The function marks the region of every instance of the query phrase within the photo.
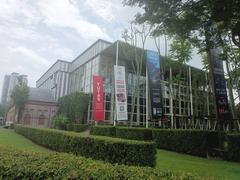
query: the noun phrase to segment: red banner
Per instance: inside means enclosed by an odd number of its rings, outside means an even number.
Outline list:
[[[93,76],[93,101],[94,111],[93,115],[94,121],[103,121],[104,119],[104,103],[103,86],[103,78],[100,76]]]

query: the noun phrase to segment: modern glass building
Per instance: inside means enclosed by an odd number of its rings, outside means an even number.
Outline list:
[[[196,68],[183,64],[179,64],[164,57],[160,57],[161,71],[162,98],[163,102],[164,117],[160,119],[152,119],[150,111],[150,102],[146,105],[146,52],[142,49],[131,46],[123,42],[119,41],[112,43],[102,40],[98,40],[75,59],[71,62],[59,60],[43,74],[37,82],[37,88],[46,88],[51,90],[56,101],[63,96],[77,91],[92,94],[93,89],[92,84],[92,75],[101,75],[104,79],[105,113],[105,118],[104,123],[113,124],[115,112],[114,103],[114,75],[113,68],[116,63],[116,58],[118,58],[118,65],[125,66],[126,76],[128,103],[128,115],[129,121],[123,121],[117,123],[129,123],[130,120],[133,125],[141,126],[145,126],[147,118],[152,126],[165,126],[174,128],[188,126],[201,126],[210,129],[213,125],[202,121],[203,116],[209,117],[214,115],[214,107],[213,103],[212,90],[209,85],[208,73]],[[92,97],[89,105],[88,118],[90,124],[93,120],[93,115]],[[118,46],[118,57],[116,57],[117,48]],[[146,111],[149,112],[147,117]]]

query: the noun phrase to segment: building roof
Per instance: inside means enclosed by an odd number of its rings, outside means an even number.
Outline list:
[[[53,96],[50,90],[48,89],[34,88],[30,88],[29,91],[29,96],[28,100],[31,101],[38,101],[43,102],[56,103],[56,101],[55,101]]]
[[[72,64],[85,54],[93,47],[100,42],[103,42],[110,45],[112,44],[111,42],[101,39],[99,39],[96,41],[90,46],[85,50],[78,56],[72,61],[71,62],[67,61],[61,60],[58,59],[43,75],[36,81],[38,83],[41,79],[42,77],[43,79],[44,75],[46,75],[51,69],[52,68],[59,62],[63,62],[65,63]],[[87,60],[89,60],[88,58]]]
[[[71,62],[59,59],[58,58],[56,62],[55,60],[55,62],[42,76],[35,82],[37,82],[46,74],[52,69],[50,68],[53,68],[57,63],[62,62],[67,64],[71,64]]]

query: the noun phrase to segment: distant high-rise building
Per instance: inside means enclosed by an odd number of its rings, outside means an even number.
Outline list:
[[[1,103],[3,104],[9,102],[11,98],[11,93],[15,86],[18,85],[28,84],[27,75],[21,75],[18,73],[13,72],[13,73],[10,74],[12,75],[5,75],[4,80],[2,91],[2,96]]]
[[[10,75],[5,75],[3,84],[2,91],[1,103],[4,104],[7,102],[7,96],[9,85],[10,79]]]

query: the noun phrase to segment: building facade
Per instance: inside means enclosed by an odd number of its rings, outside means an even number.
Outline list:
[[[14,105],[9,109],[7,113],[6,120],[7,124],[15,123],[19,123],[27,125],[40,126],[48,127],[51,125],[51,121],[54,116],[57,112],[58,108],[57,102],[54,99],[50,90],[48,89],[30,88],[29,91],[29,96],[28,100],[25,104],[24,108],[20,114],[19,113],[19,117],[17,117],[17,110]]]
[[[8,103],[11,99],[11,93],[15,86],[17,85],[26,84],[27,86],[28,82],[27,75],[22,75],[18,73],[13,72],[13,73],[10,74],[12,75],[5,75],[4,80],[3,86],[2,88],[2,92],[1,103],[3,104]]]
[[[7,97],[9,85],[10,79],[10,75],[6,75],[5,74],[4,79],[2,90],[1,103],[4,104],[7,102]]]
[[[51,92],[55,100],[58,100],[59,98],[68,94],[69,80],[70,64],[72,63],[65,61],[61,60],[57,60],[56,63],[53,64],[46,73],[43,74],[41,78],[37,81],[36,86],[38,88],[51,90]]]
[[[37,82],[37,88],[47,88],[51,90],[56,100],[60,97],[77,91],[92,94],[93,89],[92,80],[92,75],[101,75],[104,79],[104,88],[105,118],[104,123],[113,124],[115,111],[114,106],[114,75],[113,68],[116,63],[116,58],[118,58],[118,65],[125,66],[127,91],[128,111],[128,118],[134,125],[145,126],[147,118],[154,126],[162,126],[164,120],[167,127],[175,127],[190,126],[193,120],[192,126],[198,123],[196,117],[213,115],[214,110],[212,96],[212,90],[209,85],[208,74],[202,70],[185,65],[179,64],[169,60],[167,61],[161,56],[161,81],[163,101],[164,117],[160,119],[152,119],[150,113],[146,116],[146,64],[145,51],[141,49],[137,48],[137,52],[143,55],[141,61],[141,72],[136,75],[135,64],[136,56],[131,49],[136,47],[126,46],[126,43],[119,41],[112,43],[102,40],[98,40],[72,62],[67,62],[57,61]],[[90,98],[88,121],[91,123],[93,120],[93,114],[92,95]],[[66,75],[55,75],[59,72],[64,72]],[[136,98],[136,89],[139,89],[139,94]],[[63,71],[60,67],[68,67]],[[147,106],[150,112],[150,102]],[[126,122],[118,122],[120,123],[127,123]]]

